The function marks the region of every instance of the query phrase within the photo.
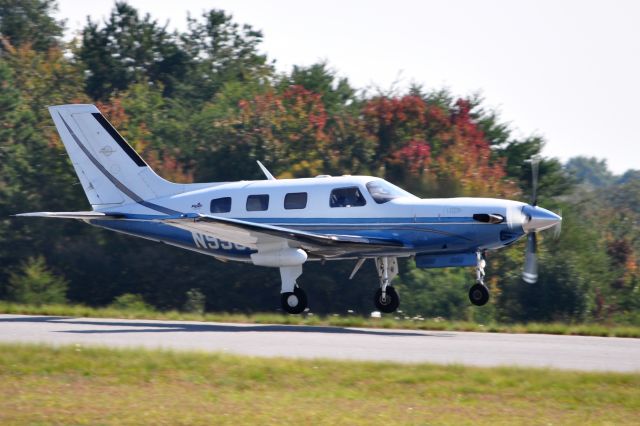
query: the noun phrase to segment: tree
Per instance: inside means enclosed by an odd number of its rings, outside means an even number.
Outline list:
[[[75,184],[77,180],[64,149],[55,132],[50,125],[50,118],[43,105],[59,103],[61,97],[78,98],[78,87],[72,88],[76,75],[73,67],[68,66],[60,50],[52,49],[46,52],[36,52],[28,46],[23,46],[0,59],[0,103],[2,126],[0,133],[0,216],[7,218],[13,214],[33,210],[86,209],[86,202],[80,188]],[[0,234],[7,243],[0,246],[0,264],[6,266],[0,269],[0,284],[7,284],[9,266],[36,253],[55,252],[55,244],[64,244],[65,238],[72,238],[75,232],[68,232],[61,238],[51,237],[70,227],[64,223],[49,224],[14,219],[0,221]]]
[[[0,54],[14,48],[27,45],[39,52],[45,52],[49,49],[58,45],[64,29],[64,21],[57,21],[52,16],[58,9],[56,0],[0,0],[0,33],[3,41],[0,45]]]
[[[594,157],[577,156],[568,160],[565,166],[566,169],[578,182],[590,185],[596,187],[601,187],[606,186],[612,183],[614,179],[613,174],[609,171],[605,160],[603,159],[599,160]]]
[[[357,107],[358,99],[356,95],[356,91],[350,84],[347,78],[338,78],[335,71],[331,70],[326,62],[320,62],[306,67],[294,65],[290,75],[284,76],[279,83],[284,89],[291,86],[300,86],[312,92],[320,95],[324,106],[330,116],[338,114],[346,108],[352,106]]]
[[[223,11],[214,9],[202,14],[202,21],[188,16],[188,31],[180,36],[183,48],[194,61],[193,65],[188,76],[189,86],[185,88],[184,96],[188,96],[195,100],[211,100],[228,82],[240,82],[246,84],[270,78],[273,73],[273,67],[268,62],[266,56],[258,52],[258,48],[262,40],[262,33],[245,24],[241,25],[233,21],[232,16],[227,14]]]
[[[471,102],[460,98],[454,105],[444,105],[442,99],[426,100],[418,95],[406,95],[401,97],[378,96],[364,103],[362,114],[366,129],[376,140],[376,150],[372,167],[373,171],[423,196],[442,196],[496,194],[506,196],[516,194],[517,188],[508,180],[501,160],[494,158],[490,145],[471,113]]]
[[[60,304],[66,302],[67,283],[65,279],[54,274],[47,267],[45,260],[42,256],[32,257],[22,264],[19,272],[11,274],[9,280],[8,296],[9,300],[19,303],[40,305],[45,304]]]
[[[170,95],[180,81],[186,78],[191,59],[185,51],[181,49],[176,40],[177,36],[168,32],[165,25],[161,25],[148,14],[141,18],[136,9],[124,2],[116,2],[115,7],[102,29],[98,23],[89,20],[83,31],[82,42],[78,55],[87,68],[86,91],[94,100],[105,100],[117,92],[126,90],[131,84],[147,80],[152,83],[162,84],[166,95]]]
[[[240,101],[238,110],[234,111],[231,116],[225,115],[203,125],[215,130],[213,135],[207,129],[203,129],[204,133],[210,135],[209,140],[220,141],[206,145],[207,153],[199,166],[209,169],[207,177],[216,180],[246,179],[254,176],[258,179],[261,175],[254,162],[247,159],[258,159],[264,161],[276,175],[283,177],[306,177],[323,173],[325,161],[331,157],[329,150],[329,138],[326,127],[327,115],[320,96],[300,86],[291,86],[281,94],[272,90],[249,99]],[[215,115],[215,108],[210,112]]]

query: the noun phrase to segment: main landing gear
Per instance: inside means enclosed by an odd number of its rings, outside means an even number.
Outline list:
[[[284,311],[291,314],[301,314],[307,307],[307,297],[305,292],[297,285],[296,280],[302,273],[302,265],[296,266],[279,267],[280,271],[282,283],[281,296],[281,306]]]
[[[380,279],[380,287],[376,292],[374,298],[374,304],[379,311],[385,313],[392,313],[398,309],[400,300],[395,288],[389,284],[398,273],[398,265],[397,258],[393,257],[382,257],[375,259],[377,272]]]
[[[380,288],[375,292],[374,299],[374,303],[378,311],[385,313],[394,313],[399,307],[400,299],[398,294],[394,287],[390,285],[391,281],[398,275],[398,262],[396,257],[390,257],[387,256],[375,258],[376,269],[380,280]],[[307,307],[307,297],[304,291],[297,285],[296,280],[302,273],[302,265],[279,267],[282,282],[281,297],[281,304],[283,311],[292,314],[299,314],[305,311]],[[365,259],[361,259],[357,264],[350,278],[352,278],[362,265]]]
[[[305,292],[301,288],[296,285],[293,292],[289,292],[281,293],[281,302],[283,310],[291,314],[300,314],[306,309],[307,305],[307,297]]]
[[[486,265],[486,262],[484,256],[480,251],[477,254],[476,279],[476,284],[470,287],[469,294],[469,298],[472,304],[477,306],[481,306],[485,305],[488,301],[490,296],[489,291],[484,282],[485,273],[484,269]]]

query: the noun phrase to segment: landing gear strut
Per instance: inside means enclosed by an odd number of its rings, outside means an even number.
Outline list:
[[[307,307],[307,300],[306,293],[297,285],[296,280],[302,273],[302,265],[296,266],[280,267],[280,271],[282,283],[281,296],[281,306],[284,311],[291,314],[301,314]]]
[[[398,265],[397,258],[393,257],[383,257],[375,259],[376,263],[376,267],[380,280],[380,287],[376,292],[374,298],[374,304],[379,311],[385,313],[393,313],[399,306],[399,302],[400,302],[398,294],[394,288],[394,287],[389,284],[398,273]]]
[[[476,284],[470,287],[469,294],[469,298],[472,304],[477,306],[481,306],[485,305],[488,301],[490,296],[489,291],[484,282],[485,273],[484,269],[486,265],[486,262],[484,256],[480,251],[477,254],[476,279]]]

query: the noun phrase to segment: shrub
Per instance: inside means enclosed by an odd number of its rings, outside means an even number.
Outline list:
[[[115,298],[110,307],[117,309],[123,310],[142,311],[151,311],[154,309],[145,302],[142,296],[138,294],[125,293]]]
[[[186,292],[186,301],[184,305],[184,312],[197,313],[201,314],[205,312],[205,307],[206,297],[199,289],[193,288]]]
[[[62,277],[56,275],[48,269],[44,257],[40,256],[29,258],[26,262],[22,263],[19,272],[10,273],[8,292],[8,296],[11,301],[26,304],[31,304],[39,306],[43,304],[61,304],[66,302],[67,281]]]

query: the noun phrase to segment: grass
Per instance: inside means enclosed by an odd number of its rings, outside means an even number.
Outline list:
[[[333,326],[350,327],[407,329],[427,330],[517,333],[533,333],[567,335],[640,338],[640,326],[626,325],[610,325],[594,323],[581,324],[553,323],[503,324],[492,323],[482,324],[472,322],[417,318],[405,318],[394,315],[386,315],[381,318],[367,318],[356,315],[341,316],[337,315],[324,316],[308,315],[288,315],[273,313],[240,314],[220,313],[197,314],[174,311],[163,312],[147,309],[117,309],[112,307],[96,308],[79,305],[44,305],[40,306],[16,304],[0,301],[0,313],[9,314],[51,315],[58,316],[139,319],[176,320],[241,323]]]
[[[640,374],[584,373],[522,368],[477,368],[456,366],[400,365],[385,363],[306,360],[262,359],[221,354],[190,353],[126,349],[118,350],[72,346],[55,348],[45,346],[0,344],[0,424],[204,424],[363,424],[493,424],[637,424],[640,413]]]

